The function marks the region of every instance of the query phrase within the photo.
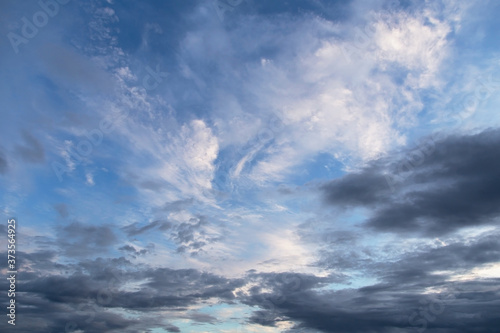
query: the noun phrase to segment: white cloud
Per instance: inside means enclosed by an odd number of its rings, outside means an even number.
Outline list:
[[[159,193],[155,193],[152,203],[163,204],[167,201],[193,197],[202,202],[209,202],[215,168],[214,163],[217,157],[219,149],[218,141],[211,130],[203,120],[194,120],[180,127],[178,131],[166,131],[161,128],[155,129],[153,124],[138,124],[130,119],[121,131],[133,145],[132,147],[133,155],[129,158],[127,170],[135,175],[137,183],[149,180],[156,182],[163,181],[169,184],[168,188],[161,189]],[[149,162],[144,166],[144,155],[146,155]]]
[[[405,143],[405,137],[401,133],[403,129],[417,125],[416,117],[423,107],[418,90],[440,87],[440,65],[448,54],[446,37],[450,31],[449,24],[419,13],[411,15],[401,12],[389,13],[370,13],[371,34],[362,44],[358,39],[358,33],[353,33],[343,39],[322,37],[328,31],[336,31],[335,24],[314,18],[322,23],[315,24],[305,23],[299,27],[300,31],[285,37],[302,42],[306,36],[313,39],[300,48],[297,55],[282,54],[272,61],[267,60],[252,68],[248,89],[263,100],[258,102],[269,110],[276,110],[285,125],[285,129],[276,135],[274,143],[259,152],[264,155],[249,172],[252,179],[258,182],[281,180],[297,166],[318,153],[327,153],[355,164],[378,157],[397,145]],[[257,152],[253,152],[242,157],[233,175],[240,175],[242,168]],[[358,51],[346,60],[346,49]],[[359,32],[370,30],[357,28]],[[396,74],[393,68],[401,68]],[[344,29],[356,30],[352,26]]]
[[[94,186],[95,184],[92,173],[88,172],[86,174],[86,184],[89,186]]]

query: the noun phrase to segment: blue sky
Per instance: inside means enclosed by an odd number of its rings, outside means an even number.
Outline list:
[[[499,2],[446,0],[426,1],[305,1],[215,0],[172,1],[64,0],[10,1],[0,3],[0,96],[1,100],[0,189],[2,216],[18,218],[20,295],[18,327],[0,323],[3,331],[129,332],[423,332],[494,332],[499,325],[497,300],[500,271],[498,160],[500,141]],[[437,299],[445,310],[425,315],[421,309]],[[454,299],[442,301],[450,288]]]

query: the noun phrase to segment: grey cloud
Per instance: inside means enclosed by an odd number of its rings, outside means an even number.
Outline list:
[[[3,151],[1,147],[0,148],[0,174],[4,174],[7,172],[8,168],[8,162],[4,152]]]
[[[197,255],[206,245],[220,241],[222,237],[214,236],[210,236],[205,232],[204,227],[210,224],[206,216],[198,216],[190,219],[189,222],[184,222],[175,226],[171,235],[171,238],[179,245],[177,251],[180,252],[186,252],[193,256]]]
[[[367,248],[357,245],[355,250],[350,246],[329,246],[319,252],[319,259],[315,264],[325,269],[331,269],[342,272],[355,270],[366,276],[373,276],[380,282],[375,288],[387,288],[403,291],[411,288],[417,290],[430,286],[439,286],[444,278],[452,278],[452,275],[466,272],[485,264],[491,264],[497,262],[500,255],[499,231],[494,231],[471,240],[458,240],[450,241],[446,246],[428,247],[419,248],[411,252],[404,253],[389,261],[385,258],[381,259],[378,254],[370,252]],[[394,245],[387,248],[386,251],[394,252]],[[438,271],[449,271],[438,275],[433,273]]]
[[[204,216],[197,216],[192,218],[187,222],[183,222],[176,224],[169,222],[158,220],[142,226],[138,223],[133,223],[121,229],[130,237],[140,235],[153,230],[168,231],[170,239],[178,245],[177,252],[182,253],[187,253],[191,255],[195,255],[202,250],[205,245],[219,241],[219,237],[209,237],[204,230],[205,226],[209,225],[208,219]],[[174,202],[173,206],[180,209],[186,205],[190,204],[191,200],[183,200],[178,202]]]
[[[179,298],[188,301],[194,297],[203,298],[217,297],[228,300],[234,299],[233,290],[242,285],[243,281],[239,279],[232,280],[219,276],[208,273],[201,272],[193,269],[174,270],[163,268],[152,271],[149,271],[147,275],[151,278],[151,282],[147,283],[149,287],[160,290],[171,290],[171,295],[187,295]],[[189,291],[194,289],[194,293]]]
[[[52,269],[59,270],[64,269],[65,266],[54,261],[57,254],[57,252],[53,250],[42,250],[38,252],[29,253],[22,251],[18,251],[18,262],[20,266],[28,270],[48,270]]]
[[[340,206],[371,206],[386,201],[390,196],[390,190],[387,184],[386,178],[382,175],[376,167],[372,166],[357,173],[349,174],[319,187],[324,192],[325,200],[328,204]]]
[[[394,160],[379,160],[357,173],[344,176],[321,186],[320,190],[326,203],[334,207],[358,206],[370,208],[372,213],[366,224],[377,231],[420,233],[429,237],[449,233],[467,226],[493,223],[500,214],[500,156],[497,152],[500,147],[500,129],[491,129],[475,135],[459,136],[450,136],[436,141],[432,152],[410,166],[409,170],[401,171],[400,164],[408,162],[399,156]],[[398,186],[391,193],[390,184],[393,180],[394,176],[399,180]]]
[[[69,216],[67,205],[63,203],[59,203],[59,204],[54,205],[55,210],[58,212],[61,217],[66,218]]]
[[[369,260],[351,255],[364,250],[350,252],[348,246],[335,247],[329,252],[322,253],[324,261],[317,263],[323,268],[333,268],[337,271],[355,269],[364,276],[371,277],[380,282],[361,288],[342,288],[338,290],[322,289],[326,285],[349,282],[346,276],[336,275],[325,278],[299,274],[271,273],[261,274],[251,270],[247,276],[248,281],[257,282],[257,286],[250,288],[250,295],[238,294],[246,305],[259,307],[248,320],[252,323],[267,326],[276,326],[281,320],[290,320],[296,324],[289,332],[301,331],[310,332],[378,332],[382,333],[423,331],[425,325],[426,332],[438,333],[495,332],[500,321],[495,314],[500,308],[498,278],[486,278],[449,282],[455,274],[465,274],[477,267],[497,263],[500,256],[499,230],[482,234],[476,238],[456,239],[445,246],[433,247],[423,246],[412,252],[408,252],[391,261],[373,256]],[[355,234],[343,232],[338,237],[351,239]],[[441,293],[429,293],[429,288],[441,289]]]
[[[138,256],[145,255],[151,252],[152,249],[154,249],[154,243],[153,245],[152,243],[148,245],[148,248],[143,248],[145,249],[138,250],[134,247],[130,245],[126,245],[119,248],[119,250],[123,251],[129,254],[134,258],[135,258]]]
[[[22,135],[24,140],[26,144],[24,145],[17,145],[15,148],[15,153],[19,156],[25,161],[31,163],[42,163],[45,159],[45,151],[43,146],[34,136],[24,130]]]
[[[170,222],[164,221],[156,220],[144,226],[139,226],[139,223],[134,223],[122,228],[129,237],[139,235],[156,228],[161,231],[165,231],[171,228],[172,224]]]
[[[170,325],[165,325],[164,328],[169,332],[178,333],[176,332],[181,332],[180,328],[174,325],[168,324]]]
[[[476,332],[496,332],[499,322],[496,314],[500,308],[499,279],[485,279],[473,281],[463,281],[450,285],[446,276],[420,274],[437,269],[469,268],[479,264],[495,262],[500,250],[497,233],[480,238],[469,244],[457,242],[441,248],[423,249],[417,253],[410,253],[393,263],[380,264],[377,273],[382,283],[357,289],[330,290],[323,287],[345,281],[343,276],[334,274],[325,277],[296,273],[260,273],[252,270],[247,273],[244,279],[230,279],[193,269],[149,268],[135,265],[123,258],[90,260],[67,266],[65,275],[43,274],[41,269],[38,273],[25,273],[19,287],[24,291],[18,302],[26,306],[21,332],[27,332],[36,325],[48,328],[48,332],[61,330],[69,322],[75,323],[86,332],[131,332],[161,327],[171,332],[180,332],[179,327],[152,319],[138,321],[124,318],[105,309],[125,309],[139,311],[155,319],[154,312],[169,308],[178,312],[180,318],[186,318],[198,323],[216,323],[218,318],[197,312],[185,312],[192,305],[214,297],[228,303],[239,300],[245,304],[257,307],[248,322],[275,327],[281,320],[291,320],[296,326],[290,331],[353,332],[378,332],[385,333],[414,331],[419,327],[417,319],[409,321],[411,315],[430,302],[442,305],[443,310],[426,323],[428,333],[460,333],[471,332],[470,327],[474,327]],[[451,297],[439,294],[431,295],[423,293],[427,287],[449,288]],[[44,262],[54,260],[54,254],[34,253],[29,260]],[[234,295],[235,290],[250,282],[256,283],[247,294],[240,292]],[[125,290],[122,286],[143,281],[136,291]],[[0,287],[5,288],[7,283],[2,281]],[[108,295],[99,301],[99,295]],[[92,320],[86,321],[92,315]]]
[[[126,252],[131,252],[135,253],[136,251],[137,250],[133,247],[129,245],[125,245],[125,246],[120,247],[119,250],[128,251]]]
[[[162,180],[158,180],[154,181],[150,180],[147,180],[140,182],[138,186],[141,188],[147,189],[152,191],[157,192],[161,190],[169,187],[169,184]]]
[[[412,286],[419,288],[432,285],[438,285],[440,280],[447,277],[451,278],[450,274],[456,274],[460,272],[466,272],[474,268],[485,264],[497,262],[500,257],[500,248],[499,233],[495,232],[490,235],[466,243],[462,242],[458,242],[435,248],[423,250],[403,256],[401,259],[393,263],[378,263],[376,267],[371,268],[374,272],[378,272],[387,285],[405,288]],[[454,273],[442,274],[437,276],[432,273],[436,271],[450,271]]]
[[[439,316],[428,313],[432,319],[426,321],[427,332],[434,333],[470,332],[469,328],[474,327],[476,332],[495,332],[499,320],[494,313],[500,307],[500,302],[494,298],[500,294],[497,287],[494,292],[489,291],[496,281],[484,281],[471,284],[463,283],[445,295],[427,295],[410,291],[398,292],[388,289],[363,288],[358,290],[352,289],[345,289],[337,291],[299,290],[288,292],[281,290],[280,294],[255,292],[244,301],[249,305],[259,306],[262,310],[256,311],[248,321],[267,326],[275,326],[280,321],[286,319],[294,321],[296,325],[290,332],[299,331],[304,328],[307,332],[313,330],[324,332],[378,332],[382,333],[401,332],[412,332],[422,327],[416,320],[424,318],[417,313],[419,307],[427,310],[428,304],[434,302],[434,306],[440,306]]]
[[[186,318],[199,323],[213,323],[217,321],[216,317],[196,312],[181,313],[190,306],[210,298],[218,298],[225,302],[230,302],[234,300],[233,290],[242,286],[244,281],[240,279],[228,279],[213,274],[190,269],[176,270],[163,268],[157,269],[138,266],[123,258],[107,259],[100,258],[68,265],[61,270],[64,274],[55,274],[51,265],[50,272],[41,268],[35,273],[23,272],[17,284],[24,292],[18,296],[19,312],[23,314],[24,321],[18,326],[20,332],[38,331],[43,332],[65,331],[65,325],[71,322],[86,332],[134,332],[148,330],[157,327],[162,327],[171,332],[180,332],[179,328],[165,322],[162,316],[155,315],[155,311],[161,311],[168,308],[179,312],[179,318]],[[124,318],[108,309],[134,310],[144,312],[141,321]],[[55,259],[54,255],[41,252],[29,255],[29,260],[37,261],[41,264]],[[125,285],[142,281],[138,291],[125,290]],[[7,288],[7,281],[0,281],[0,287]],[[0,329],[5,328],[7,323],[1,322]],[[35,329],[36,324],[43,329]]]
[[[255,311],[248,321],[265,326],[274,326],[284,315],[281,308],[297,297],[301,295],[310,293],[313,289],[323,287],[330,283],[338,282],[342,281],[343,277],[333,275],[326,277],[319,277],[309,274],[291,273],[258,273],[254,271],[249,271],[247,275],[248,281],[258,282],[258,285],[250,288],[251,295],[247,296],[240,292],[238,296],[242,299],[242,303],[252,306],[258,306],[262,309]],[[302,305],[308,306],[306,303]]]
[[[218,319],[215,317],[204,313],[196,312],[192,312],[187,315],[184,317],[191,320],[195,322],[202,323],[208,323],[213,324],[218,322]]]
[[[57,239],[57,246],[62,250],[65,255],[78,257],[96,254],[100,254],[102,255],[105,250],[117,242],[117,238],[112,230],[109,226],[94,226],[84,225],[78,222],[72,222],[72,223],[58,230]]]
[[[174,212],[184,210],[195,203],[193,198],[188,198],[190,199],[177,200],[177,201],[165,203],[165,204],[162,208],[163,211]]]

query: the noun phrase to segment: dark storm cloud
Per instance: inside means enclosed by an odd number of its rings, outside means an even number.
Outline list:
[[[24,333],[37,332],[43,333],[60,332],[75,332],[82,331],[90,333],[109,332],[137,332],[137,328],[131,329],[129,328],[140,327],[141,323],[139,320],[133,320],[117,314],[102,311],[98,308],[94,308],[90,303],[85,302],[78,306],[72,306],[61,303],[56,303],[28,294],[20,294],[15,298],[18,304],[17,313],[19,316],[16,322],[15,331]],[[3,332],[11,332],[11,326],[2,321],[0,328]],[[21,315],[24,320],[21,320]]]
[[[181,313],[190,306],[211,298],[217,298],[226,302],[233,302],[234,298],[232,291],[243,285],[244,281],[240,279],[229,279],[209,273],[191,269],[178,270],[163,268],[154,269],[136,265],[123,258],[109,259],[89,260],[63,267],[60,274],[55,274],[52,269],[54,265],[50,266],[50,271],[45,270],[40,266],[36,273],[22,272],[17,287],[24,292],[16,298],[20,305],[18,310],[25,320],[16,327],[20,332],[64,332],[67,323],[73,323],[86,332],[134,332],[146,330],[156,327],[163,327],[171,332],[180,332],[176,326],[165,323],[163,317],[154,315],[154,311],[160,311],[166,308],[179,311],[179,318],[185,318],[202,323],[214,323],[218,321],[216,317],[196,312]],[[140,321],[125,318],[110,309],[142,311],[144,318]],[[40,260],[40,264],[55,259],[54,253],[40,252],[25,255],[32,261]],[[0,287],[8,289],[6,280],[0,282]],[[126,287],[130,283],[137,285],[134,291]],[[152,319],[147,319],[150,314]]]
[[[326,201],[330,204],[338,206],[358,206],[362,205],[369,206],[383,202],[389,198],[390,190],[387,185],[387,181],[383,174],[378,174],[379,170],[372,166],[371,168],[367,168],[359,173],[349,174],[341,178],[332,181],[322,186],[321,189],[324,193]]]
[[[196,298],[200,298],[204,299],[212,297],[217,297],[228,300],[234,299],[233,290],[243,284],[243,280],[239,279],[229,279],[209,273],[201,272],[197,270],[191,269],[174,270],[165,268],[147,271],[147,275],[151,280],[147,285],[153,289],[169,291],[169,295],[181,295],[178,300],[183,300],[186,305],[191,303]]]
[[[22,134],[25,145],[16,145],[15,150],[16,154],[21,157],[24,161],[31,163],[42,163],[45,159],[45,151],[43,145],[32,135],[25,131]]]
[[[248,296],[241,292],[237,294],[245,305],[257,306],[262,309],[255,311],[249,320],[250,322],[266,326],[274,326],[283,316],[282,306],[285,306],[299,295],[308,294],[315,288],[320,288],[332,283],[343,281],[343,277],[334,275],[326,277],[318,277],[310,274],[292,273],[258,273],[254,271],[249,271],[247,275],[247,280],[258,284],[250,288],[250,295]],[[303,306],[308,306],[305,302]]]
[[[441,247],[423,250],[405,255],[397,261],[393,263],[378,263],[373,265],[369,269],[379,275],[382,282],[378,287],[394,290],[400,289],[402,291],[411,289],[420,290],[430,286],[438,287],[444,284],[444,280],[460,273],[465,273],[476,267],[480,267],[485,264],[496,263],[500,257],[500,249],[499,232],[494,234],[478,239],[468,244],[460,242]],[[438,271],[442,272],[439,275],[434,273]]]
[[[57,252],[53,250],[44,250],[32,253],[22,252],[18,252],[18,261],[19,265],[25,269],[30,270],[57,270],[64,269],[65,265],[63,265],[54,261],[57,255]]]
[[[282,320],[291,320],[297,324],[290,332],[300,331],[300,329],[315,330],[322,332],[378,332],[382,333],[403,332],[416,332],[425,325],[427,332],[433,333],[472,332],[471,327],[477,332],[495,332],[500,321],[495,314],[500,308],[498,279],[450,284],[441,279],[442,285],[448,289],[440,294],[424,294],[422,290],[400,290],[388,286],[381,288],[342,289],[337,291],[302,288],[276,288],[263,292],[258,288],[251,289],[251,295],[244,298],[244,303],[251,306],[258,306],[261,310],[255,311],[248,321],[252,323],[268,326],[274,326]]]
[[[346,282],[341,274],[322,277],[309,274],[291,273],[260,273],[250,270],[244,279],[230,279],[193,269],[150,268],[138,266],[123,258],[89,260],[64,267],[65,275],[45,274],[42,268],[35,273],[24,273],[18,285],[24,291],[18,299],[24,320],[19,327],[19,332],[40,331],[34,327],[45,327],[47,332],[63,331],[70,322],[86,332],[135,332],[161,326],[170,332],[181,332],[176,326],[161,322],[154,312],[168,308],[179,312],[179,317],[202,323],[217,323],[218,318],[195,312],[182,313],[192,305],[211,298],[216,298],[228,303],[240,300],[245,304],[256,307],[248,322],[272,326],[283,320],[292,320],[296,325],[295,332],[301,329],[325,332],[410,332],[423,327],[422,318],[428,318],[425,323],[428,333],[471,332],[470,327],[474,327],[476,332],[496,332],[500,319],[495,315],[500,309],[499,279],[486,279],[449,284],[447,275],[431,275],[432,271],[474,267],[480,264],[495,262],[500,253],[499,234],[490,234],[469,244],[455,243],[439,248],[426,249],[405,255],[395,262],[374,264],[369,270],[376,270],[381,283],[371,286],[357,289],[330,290],[327,286]],[[138,321],[121,317],[110,309],[140,311],[153,319]],[[55,258],[53,253],[41,252],[29,254],[29,261],[47,263]],[[449,293],[432,295],[424,294],[427,287],[450,289]],[[440,313],[419,314],[418,309],[432,306]],[[256,283],[249,290],[249,294],[235,291],[247,283]],[[131,284],[135,285],[135,291],[124,287]],[[1,281],[0,288],[7,288],[6,282]]]
[[[500,294],[499,279],[489,279],[485,278],[467,281],[449,282],[457,274],[470,274],[472,269],[485,265],[497,263],[500,256],[500,234],[496,232],[489,232],[470,240],[465,241],[459,239],[445,246],[433,247],[423,246],[414,251],[401,255],[396,261],[389,261],[374,256],[367,258],[354,256],[348,247],[333,248],[331,252],[322,253],[323,257],[318,264],[324,268],[333,268],[339,271],[355,268],[361,275],[372,276],[378,281],[376,284],[356,289],[344,289],[337,291],[316,289],[322,285],[308,283],[308,288],[302,288],[305,280],[302,276],[296,274],[294,284],[269,283],[264,280],[251,290],[251,295],[243,299],[246,304],[260,307],[262,309],[254,312],[249,321],[264,325],[275,326],[282,318],[287,318],[297,323],[297,328],[319,330],[323,332],[417,332],[425,326],[426,332],[437,333],[495,332],[500,319],[495,315],[500,308],[500,302],[497,298]],[[429,288],[443,291],[440,293],[428,293]],[[320,281],[315,276],[313,280]]]
[[[500,214],[500,139],[500,130],[496,129],[469,136],[450,136],[433,142],[432,150],[426,149],[427,154],[421,154],[418,159],[411,157],[417,155],[414,150],[392,161],[380,160],[357,173],[347,175],[339,179],[334,180],[320,187],[326,203],[335,207],[360,206],[372,209],[373,214],[367,221],[368,226],[380,231],[399,232],[415,232],[430,236],[445,234],[464,227],[492,223]],[[402,169],[400,165],[406,165],[406,169]],[[398,182],[394,188],[395,178]]]

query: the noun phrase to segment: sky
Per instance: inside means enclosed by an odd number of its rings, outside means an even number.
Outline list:
[[[0,187],[2,275],[1,284],[2,332],[104,332],[367,333],[426,332],[430,333],[497,332],[500,325],[500,80],[500,2],[492,0],[289,0],[285,1],[243,0],[4,0],[0,2]],[[7,269],[8,221],[16,218],[16,326],[7,323]]]

